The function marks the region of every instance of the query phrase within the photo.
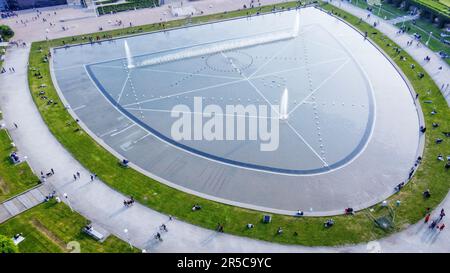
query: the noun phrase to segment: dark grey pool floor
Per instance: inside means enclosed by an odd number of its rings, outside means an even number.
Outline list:
[[[137,169],[173,187],[214,200],[250,208],[289,214],[300,209],[312,215],[341,213],[345,207],[363,208],[380,201],[392,194],[395,185],[405,180],[420,150],[419,145],[419,116],[407,84],[387,59],[357,32],[342,22],[314,8],[306,8],[300,10],[234,20],[126,38],[136,64],[157,58],[188,53],[255,37],[270,37],[291,28],[299,11],[300,22],[299,35],[294,38],[155,64],[128,68],[124,47],[124,39],[87,45],[55,49],[52,67],[54,79],[64,100],[70,107],[71,113],[80,119],[89,133],[119,157],[129,159]],[[183,104],[193,109],[194,98],[202,98],[203,107],[213,104],[225,109],[227,105],[262,105],[270,109],[279,105],[284,88],[289,90],[288,112],[289,118],[279,124],[279,147],[273,151],[261,151],[261,141],[257,140],[175,140],[171,134],[171,128],[176,118],[171,117],[173,106]]]

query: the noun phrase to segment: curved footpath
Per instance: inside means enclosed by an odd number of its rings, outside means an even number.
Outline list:
[[[30,164],[36,173],[54,168],[56,174],[45,183],[50,183],[57,189],[60,194],[67,192],[69,205],[90,220],[102,226],[115,235],[148,252],[364,252],[368,251],[397,252],[448,252],[450,248],[450,233],[447,229],[442,232],[431,231],[423,223],[418,223],[401,232],[373,243],[333,248],[316,247],[291,246],[269,243],[220,233],[202,228],[177,220],[169,221],[169,217],[138,204],[130,208],[124,208],[123,201],[126,197],[110,188],[100,181],[90,182],[89,173],[66,151],[50,132],[41,118],[32,99],[28,88],[27,73],[27,66],[29,47],[25,48],[12,48],[8,50],[5,62],[6,67],[14,67],[16,72],[0,74],[0,100],[6,124],[22,155],[26,155]],[[152,238],[162,223],[166,223],[170,232],[162,234],[164,242],[157,241]],[[450,212],[450,203],[448,196],[437,210],[443,207]],[[72,175],[79,170],[82,178],[74,183]],[[441,73],[446,75],[449,80],[449,71],[447,66]],[[18,130],[13,127],[14,122],[18,124]],[[427,55],[427,51],[421,51],[423,55]],[[450,226],[444,217],[444,223]],[[434,212],[433,217],[437,216],[438,212]],[[423,46],[416,50],[424,50]],[[123,229],[128,229],[127,235]]]

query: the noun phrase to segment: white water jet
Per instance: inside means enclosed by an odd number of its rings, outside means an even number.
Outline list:
[[[283,121],[287,120],[288,118],[288,90],[289,89],[285,88],[282,94],[280,102],[280,108],[279,119]]]
[[[128,66],[129,68],[154,65],[191,58],[223,52],[264,44],[295,38],[299,35],[299,29],[300,15],[297,11],[292,29],[257,35],[251,37],[236,39],[204,45],[197,46],[181,50],[175,53],[166,54],[162,56],[150,58],[134,65],[126,40],[125,43],[125,49],[127,56]]]
[[[296,12],[296,16],[293,27],[292,33],[292,37],[294,38],[298,36],[299,35],[300,25],[299,27],[300,20],[300,16],[299,12]]]
[[[130,49],[126,40],[124,42],[124,46],[127,62],[127,66],[130,70],[130,68],[134,68],[135,67],[131,53]]]
[[[211,45],[199,46],[198,47],[181,50],[175,53],[172,53],[161,56],[148,59],[141,62],[136,65],[138,67],[143,66],[147,66],[185,59],[229,51],[247,47],[269,43],[293,38],[291,31],[287,32],[282,32],[260,35],[251,38],[237,39],[223,42],[219,42]]]

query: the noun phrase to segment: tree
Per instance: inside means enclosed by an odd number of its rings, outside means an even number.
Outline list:
[[[18,251],[18,247],[14,244],[13,240],[3,235],[0,235],[0,253],[17,253]]]
[[[8,40],[14,35],[14,33],[12,29],[8,26],[4,25],[0,25],[0,37],[7,41]]]

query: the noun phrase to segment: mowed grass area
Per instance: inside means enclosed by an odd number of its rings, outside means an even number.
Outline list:
[[[29,166],[27,162],[22,163],[14,165],[10,160],[9,156],[13,151],[17,150],[11,145],[12,141],[9,136],[7,131],[4,129],[0,129],[0,159],[1,157],[0,166],[0,202],[25,191],[37,185],[38,179]]]
[[[69,207],[62,203],[58,203],[53,200],[37,206],[1,224],[0,225],[0,233],[8,237],[12,238],[15,234],[22,233],[25,238],[25,240],[19,244],[19,252],[24,253],[59,253],[76,251],[75,247],[79,244],[81,253],[97,253],[101,252],[114,253],[140,252],[135,248],[131,248],[129,244],[111,235],[103,242],[98,242],[88,235],[82,232],[82,228],[89,222],[76,212],[72,212]]]
[[[425,72],[425,77],[419,80],[416,73],[422,69],[407,53],[401,53],[408,61],[400,61],[394,50],[395,44],[366,23],[358,23],[360,19],[324,3],[323,8],[336,11],[350,23],[356,26],[359,30],[368,32],[370,38],[389,54],[404,71],[417,91],[421,94],[421,100],[432,100],[434,104],[423,104],[427,125],[437,121],[441,125],[438,130],[428,129],[425,153],[423,163],[410,183],[403,188],[401,192],[388,199],[389,203],[393,205],[397,199],[402,202],[400,208],[392,205],[395,216],[395,226],[386,232],[375,225],[370,215],[376,217],[386,215],[388,210],[376,208],[372,213],[368,208],[351,216],[339,216],[333,217],[336,223],[331,229],[325,229],[322,223],[330,217],[300,217],[273,215],[271,224],[264,224],[260,221],[265,213],[231,206],[211,201],[176,190],[154,180],[132,169],[124,169],[119,167],[117,159],[97,143],[79,127],[61,103],[52,83],[48,63],[42,60],[49,51],[49,47],[60,46],[64,43],[79,43],[90,39],[115,36],[158,30],[163,28],[180,26],[241,16],[258,12],[270,12],[273,6],[268,6],[261,9],[244,10],[192,18],[190,22],[186,20],[171,21],[164,25],[156,24],[49,41],[33,43],[29,60],[30,69],[29,76],[30,89],[37,106],[49,128],[56,137],[87,169],[98,174],[100,179],[117,190],[127,195],[133,195],[138,202],[163,213],[172,215],[181,220],[213,230],[219,222],[223,224],[225,232],[274,242],[312,246],[317,245],[341,245],[373,240],[402,229],[422,218],[426,208],[437,206],[448,192],[450,185],[450,172],[445,172],[443,163],[436,160],[438,153],[450,154],[450,148],[447,142],[439,146],[434,144],[434,138],[442,137],[441,131],[450,131],[450,112],[444,99],[430,77]],[[39,98],[39,87],[42,83],[48,86],[45,90],[48,98],[56,101],[57,105],[47,105],[47,101]],[[424,200],[421,193],[428,188],[432,193],[431,198]],[[277,7],[295,7],[297,2],[279,4]],[[202,210],[194,212],[190,208],[197,203],[202,206]],[[33,76],[35,70],[39,70],[44,79],[39,79]],[[432,117],[429,113],[433,107],[440,113]],[[278,227],[282,227],[284,231],[283,235],[276,235]],[[252,223],[256,226],[250,230],[245,228],[248,223]],[[411,63],[416,64],[416,71],[409,68]]]

